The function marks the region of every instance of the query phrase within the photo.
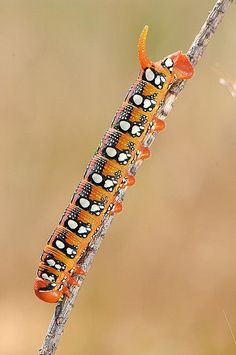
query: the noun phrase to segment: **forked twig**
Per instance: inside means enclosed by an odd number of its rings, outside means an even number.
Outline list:
[[[80,285],[79,287],[71,286],[71,299],[66,298],[60,303],[56,307],[45,338],[39,353],[41,355],[53,355],[55,352],[69,316],[84,279],[84,276],[78,276],[77,279]],[[198,63],[211,38],[214,34],[219,24],[222,20],[226,11],[233,2],[233,0],[218,0],[200,31],[196,37],[187,53],[191,61],[194,66]],[[79,263],[83,270],[87,273],[105,235],[107,230],[111,223],[113,218],[111,215],[104,218],[104,219],[99,230],[93,238]],[[184,87],[185,83],[184,81],[177,81],[171,88],[157,114],[158,118],[164,120],[171,110],[174,102]],[[152,144],[157,134],[153,133],[146,136],[144,144],[147,148]],[[135,175],[141,163],[142,162],[135,162],[130,169],[131,174]],[[126,188],[118,194],[117,199],[118,201],[122,201],[126,192]]]

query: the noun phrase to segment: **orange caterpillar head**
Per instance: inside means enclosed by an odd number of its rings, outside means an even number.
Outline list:
[[[152,62],[149,58],[146,51],[146,42],[148,30],[148,26],[146,25],[141,33],[140,38],[138,44],[138,51],[140,64],[142,69],[151,68],[158,72],[161,69],[167,69],[167,70],[171,76],[171,81],[178,80],[178,79],[182,80],[191,78],[193,74],[193,67],[188,57],[180,51],[177,52],[170,55],[163,60],[158,62]]]
[[[46,302],[51,303],[55,303],[62,299],[63,295],[68,293],[69,292],[67,288],[67,287],[59,285],[48,280],[45,280],[39,277],[37,277],[34,284],[34,290],[37,297]]]

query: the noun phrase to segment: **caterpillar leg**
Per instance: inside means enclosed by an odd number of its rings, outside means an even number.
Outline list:
[[[65,275],[66,276],[68,285],[72,285],[79,286],[79,284],[73,277],[70,273],[66,272]]]
[[[108,210],[108,214],[111,216],[116,214],[122,211],[122,203],[117,201],[116,201],[112,203],[111,203]]]
[[[133,175],[127,175],[126,180],[126,181],[125,185],[129,187],[129,186],[133,186],[135,183],[135,176]]]
[[[71,297],[71,293],[68,287],[67,286],[63,286],[63,289],[62,290],[64,295],[66,295],[69,299]]]
[[[75,274],[83,276],[87,273],[78,265],[76,265],[74,271]]]
[[[119,202],[115,202],[114,206],[111,212],[111,214],[116,214],[121,212],[122,210],[122,204]]]
[[[123,181],[121,185],[121,188],[129,187],[134,185],[135,183],[135,177],[136,176],[132,175],[127,174],[129,175],[125,176]]]
[[[154,117],[153,122],[152,120],[153,126],[152,130],[155,132],[155,131],[158,132],[164,129],[165,127],[165,121],[160,119],[156,117]]]
[[[142,146],[141,146],[139,150],[138,159],[139,160],[145,160],[149,158],[151,154],[150,149],[146,147]]]

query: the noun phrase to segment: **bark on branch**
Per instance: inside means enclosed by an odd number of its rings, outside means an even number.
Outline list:
[[[70,290],[72,294],[71,299],[65,298],[62,303],[57,304],[45,338],[39,353],[41,355],[53,355],[55,352],[67,321],[83,282],[84,277],[80,276],[77,279],[80,285],[79,287],[72,286]],[[187,53],[193,65],[195,66],[201,58],[210,40],[224,16],[226,11],[233,2],[233,0],[218,0],[209,15],[206,21],[197,35]],[[93,238],[79,263],[86,272],[87,273],[99,248],[108,228],[111,224],[113,217],[109,216],[104,219],[98,233]],[[157,113],[158,118],[165,119],[171,110],[174,102],[184,87],[185,83],[184,81],[178,81],[171,87],[170,91],[167,95],[162,106]],[[148,147],[152,144],[157,134],[149,134],[145,139],[144,145]],[[134,176],[141,163],[137,162],[131,166],[130,171]],[[117,197],[117,201],[122,201],[127,190],[123,190]]]

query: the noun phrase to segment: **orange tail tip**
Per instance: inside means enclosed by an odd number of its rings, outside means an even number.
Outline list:
[[[177,52],[170,55],[170,57],[174,63],[174,68],[173,68],[175,75],[176,73],[177,78],[182,80],[189,79],[193,76],[194,70],[192,65],[188,57],[180,51]]]
[[[50,284],[51,283],[47,280],[44,280],[38,277],[37,277],[34,284],[34,290],[37,297],[42,300],[49,303],[57,303],[62,296],[62,292],[61,291],[53,290],[47,290],[47,289]]]
[[[45,302],[50,303],[57,303],[60,299],[62,297],[62,293],[59,294],[57,291],[46,291],[44,292],[35,290],[35,293],[38,298]]]
[[[149,58],[147,54],[146,47],[146,43],[148,31],[148,27],[149,26],[145,25],[143,30],[140,36],[138,44],[138,52],[140,64],[142,68],[143,69],[144,69],[151,66],[153,64]]]

